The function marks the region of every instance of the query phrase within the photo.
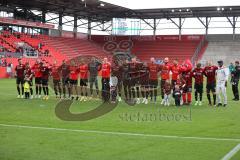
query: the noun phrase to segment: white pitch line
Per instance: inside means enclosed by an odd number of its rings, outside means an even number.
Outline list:
[[[51,130],[54,131],[77,132],[82,133],[93,133],[97,134],[114,135],[136,136],[143,137],[150,137],[161,138],[178,139],[185,139],[200,140],[204,140],[221,141],[229,141],[240,142],[240,139],[227,138],[223,138],[205,137],[187,137],[181,136],[163,135],[149,134],[139,133],[121,132],[102,131],[92,130],[81,130],[75,129],[57,128],[44,127],[32,126],[17,125],[7,124],[0,124],[0,126],[5,127],[21,128],[30,129]]]
[[[230,160],[240,149],[240,144],[238,144],[238,145],[234,147],[231,151],[226,154],[221,160]]]

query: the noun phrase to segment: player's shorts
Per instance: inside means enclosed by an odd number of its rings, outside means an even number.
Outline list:
[[[89,81],[91,83],[95,83],[97,80],[97,76],[90,76]]]
[[[129,80],[123,80],[123,86],[129,86],[130,85]]]
[[[33,85],[33,81],[31,80],[28,82],[30,87],[34,86]]]
[[[203,84],[195,84],[194,87],[195,91],[199,93],[203,93]]]
[[[62,78],[62,84],[65,85],[69,85],[70,81],[69,78]]]
[[[188,93],[192,92],[192,86],[185,86],[183,89],[183,93]]]
[[[167,81],[163,79],[161,81],[161,88],[163,89],[165,82]]]
[[[88,79],[81,79],[80,82],[80,86],[88,86],[88,85],[87,82],[88,84]]]
[[[40,77],[35,77],[35,84],[42,84],[42,78]]]
[[[16,78],[16,84],[19,85],[19,84],[23,85],[24,83],[24,78]]]
[[[78,84],[78,80],[73,80],[71,79],[69,80],[71,85],[77,85]]]
[[[29,86],[32,87],[33,85],[33,83],[31,79],[30,81],[28,81]],[[24,83],[26,82],[25,80]]]
[[[214,93],[216,92],[216,83],[209,83],[206,85],[207,93],[209,93],[210,91]]]
[[[157,87],[158,85],[158,80],[149,80],[149,86],[152,87]]]
[[[149,84],[149,79],[144,77],[143,76],[141,80],[140,78],[140,85],[142,86],[146,86],[146,88]]]
[[[173,88],[174,88],[174,87],[176,84],[177,80],[171,80],[171,84]]]
[[[60,84],[60,80],[54,80],[53,78],[53,84],[55,85],[59,85]]]
[[[48,86],[48,79],[42,79],[42,85],[44,86]]]

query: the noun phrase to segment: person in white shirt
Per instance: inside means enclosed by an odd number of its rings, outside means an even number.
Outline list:
[[[222,93],[224,99],[224,103],[223,105],[224,107],[227,106],[227,95],[226,91],[228,78],[229,74],[229,68],[224,66],[223,67],[223,62],[224,61],[220,60],[218,62],[218,70],[216,72],[216,88],[217,102],[217,106],[222,106],[221,93]]]
[[[117,76],[116,76],[112,74],[110,78],[110,83],[109,81],[110,86],[111,98],[111,103],[116,103],[117,91],[118,80]]]

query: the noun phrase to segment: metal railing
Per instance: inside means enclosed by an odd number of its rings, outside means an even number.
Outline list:
[[[204,36],[198,45],[191,60],[192,64],[195,65],[195,63],[198,59],[200,52],[201,54],[202,49],[205,45],[207,41],[205,36]]]

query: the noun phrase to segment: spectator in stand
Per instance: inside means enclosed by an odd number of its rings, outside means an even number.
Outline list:
[[[48,57],[49,55],[49,50],[47,49],[46,51],[45,49],[44,56]]]
[[[39,43],[38,45],[38,49],[41,50],[42,48],[42,43]]]
[[[3,62],[3,60],[1,56],[0,58],[0,66],[2,66]]]
[[[7,67],[7,60],[5,58],[2,64],[3,67]]]

